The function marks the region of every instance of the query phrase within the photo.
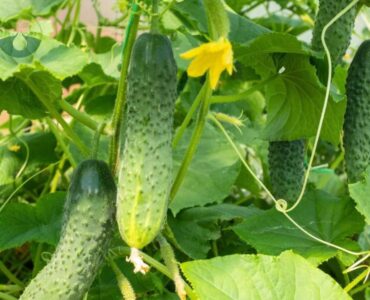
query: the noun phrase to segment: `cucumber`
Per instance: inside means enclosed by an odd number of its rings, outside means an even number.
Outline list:
[[[304,140],[297,140],[293,141],[278,141],[269,143],[269,151],[268,158],[270,170],[270,178],[273,195],[279,199],[283,199],[291,203],[293,203],[298,197],[302,187],[305,171],[304,161],[305,155],[305,144]]]
[[[357,12],[357,7],[354,6],[328,29],[325,40],[330,51],[332,63],[333,63],[333,71],[340,62],[348,47],[351,40],[351,36]],[[324,26],[329,22],[343,9],[353,0],[319,0],[319,9],[317,14],[313,30],[312,43],[312,49],[316,51],[324,51],[321,40],[321,36]],[[315,64],[317,68],[319,77],[322,82],[326,83],[327,73],[327,63],[324,61],[315,60]]]
[[[125,130],[120,140],[120,160],[118,168],[118,173],[117,221],[120,233],[124,241],[132,248],[141,249],[152,241],[160,231],[166,216],[169,195],[172,179],[172,152],[173,118],[176,95],[176,77],[177,69],[170,42],[167,37],[154,33],[144,33],[135,42],[131,56],[127,82],[127,105],[124,125]]]
[[[363,173],[369,165],[370,161],[370,40],[365,40],[358,49],[348,71],[346,84],[347,106],[345,115],[344,128],[345,165],[349,183],[359,181],[362,177]]]
[[[96,160],[86,160],[79,164],[73,175],[64,209],[63,226],[59,243],[50,261],[28,285],[20,299],[25,300],[81,300],[90,287],[108,249],[113,230],[116,194],[116,187],[108,166],[104,162]]]

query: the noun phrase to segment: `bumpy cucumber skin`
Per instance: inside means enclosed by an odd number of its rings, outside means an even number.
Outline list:
[[[75,171],[72,179],[65,206],[62,231],[59,243],[50,261],[28,285],[20,299],[25,300],[81,300],[90,287],[104,258],[112,235],[115,209],[116,191],[115,183],[108,167],[104,162],[95,160],[86,160],[79,165]]]
[[[334,67],[339,63],[346,51],[351,41],[351,36],[356,16],[356,6],[354,6],[328,29],[325,40],[330,51],[333,64]],[[353,0],[320,0],[318,13],[316,17],[314,29],[313,28],[312,46],[313,50],[319,51],[323,51],[323,46],[321,42],[321,34],[325,25]]]
[[[269,151],[268,158],[270,170],[270,179],[273,193],[275,197],[284,199],[291,203],[295,201],[299,195],[303,182],[305,171],[304,163],[305,153],[305,144],[304,140],[297,140],[293,141],[285,141],[269,142]]]
[[[346,84],[347,102],[347,106],[345,116],[344,133],[345,164],[349,182],[356,182],[362,178],[362,174],[370,164],[370,39],[361,44],[351,64],[348,72]]]
[[[170,42],[164,35],[149,33],[144,33],[136,40],[131,57],[128,75],[127,92],[127,106],[125,120],[125,131],[121,141],[125,139],[120,159],[117,205],[117,221],[122,238],[131,247],[141,249],[152,241],[157,235],[161,228],[166,216],[169,194],[172,178],[172,155],[173,117],[176,94],[176,75],[177,69]]]

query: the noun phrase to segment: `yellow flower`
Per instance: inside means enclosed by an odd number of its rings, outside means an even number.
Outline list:
[[[13,144],[13,145],[8,146],[8,149],[13,152],[17,152],[19,151],[21,147],[18,145],[17,144]]]
[[[222,37],[217,41],[206,43],[198,47],[181,54],[180,57],[184,59],[193,59],[188,68],[187,72],[190,77],[199,77],[205,74],[206,71],[209,70],[211,89],[215,89],[219,80],[221,73],[226,69],[231,76],[233,69],[233,56],[232,47],[230,43],[227,39]]]

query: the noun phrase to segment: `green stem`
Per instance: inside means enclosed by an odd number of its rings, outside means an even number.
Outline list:
[[[92,159],[96,159],[98,154],[99,146],[100,139],[102,131],[104,131],[104,129],[106,125],[106,123],[102,123],[96,131],[94,136],[93,145],[92,149],[91,156]]]
[[[205,83],[206,87],[203,95],[202,104],[198,114],[198,118],[190,142],[179,170],[173,184],[170,194],[170,201],[172,201],[175,197],[184,179],[190,164],[196,151],[202,135],[209,109],[210,105],[210,97],[212,93],[212,90],[210,86],[208,76]]]
[[[29,77],[18,76],[31,90],[47,109],[52,117],[56,119],[63,129],[67,135],[76,145],[79,148],[83,155],[88,156],[89,150],[87,146],[81,141],[79,137],[71,128],[68,124],[62,117],[52,103],[48,102],[50,101],[44,97],[40,89],[41,87],[36,83]]]
[[[75,36],[76,30],[77,25],[78,27],[79,15],[80,17],[81,0],[75,0],[76,5],[75,8],[75,12],[74,17],[72,23],[72,28],[71,33],[67,42],[67,46],[69,46],[73,41]]]
[[[81,123],[93,130],[95,131],[98,129],[99,125],[97,122],[90,118],[88,114],[82,112],[76,109],[70,104],[66,101],[65,100],[61,100],[60,102],[59,100],[59,106],[76,120]]]
[[[118,147],[121,127],[126,97],[127,81],[126,82],[131,53],[138,29],[138,27],[140,16],[139,8],[137,4],[133,2],[130,17],[125,33],[125,40],[123,44],[123,50],[121,71],[116,101],[113,113],[112,122],[112,127],[114,131],[111,141],[110,150],[109,162],[114,174],[116,169],[116,164],[118,152]]]
[[[352,296],[362,291],[367,288],[370,284],[370,282],[368,282],[356,288],[353,289],[348,293]]]
[[[13,292],[17,292],[23,289],[24,288],[17,286],[19,285],[12,285],[0,284],[0,291],[7,291],[13,293]]]
[[[75,168],[77,165],[77,163],[73,157],[59,130],[54,123],[50,118],[46,118],[46,121],[50,129],[53,133],[61,147],[64,153],[73,167]]]
[[[195,112],[204,96],[204,92],[206,91],[208,83],[206,82],[205,82],[202,87],[192,104],[189,110],[182,123],[176,132],[175,136],[174,137],[172,145],[175,149],[181,139],[188,125],[192,119]]]
[[[20,281],[5,265],[1,260],[0,263],[0,270],[10,281],[23,288],[24,286],[23,282]]]
[[[343,289],[348,293],[351,290],[366,277],[369,271],[368,267],[366,267],[366,269],[353,280]]]
[[[153,33],[155,33],[159,32],[159,16],[158,12],[159,2],[158,0],[152,0],[152,10],[151,23],[151,27],[150,31]]]
[[[166,266],[162,264],[155,259],[148,255],[140,251],[140,254],[144,260],[144,261],[163,274],[169,278],[172,279],[171,275],[169,271]],[[113,252],[119,254],[115,257],[120,256],[127,256],[131,254],[131,248],[127,247],[119,247],[113,250],[117,250]],[[191,288],[186,282],[185,284],[185,288],[186,292],[190,299],[194,300],[198,299],[194,292]]]
[[[277,76],[278,75],[275,75],[258,83],[254,85],[247,90],[242,93],[233,95],[229,95],[213,96],[210,99],[210,100],[212,104],[217,103],[229,103],[244,100],[250,95],[255,92],[261,90],[267,84],[274,80]]]
[[[0,292],[0,299],[7,300],[16,300],[18,299],[14,297],[2,292]]]
[[[34,267],[32,273],[32,278],[34,278],[41,269],[42,267],[41,252],[42,254],[43,244],[41,243],[39,243],[37,247],[34,262]]]

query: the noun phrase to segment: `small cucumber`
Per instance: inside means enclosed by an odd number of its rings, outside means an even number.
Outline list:
[[[305,144],[304,140],[297,140],[293,141],[285,141],[269,142],[269,151],[268,158],[270,170],[270,178],[273,194],[279,199],[283,199],[291,203],[295,201],[299,195],[302,187],[305,171],[304,161],[305,157]]]
[[[370,40],[366,40],[360,46],[351,64],[348,72],[346,84],[347,106],[345,116],[344,131],[345,164],[349,182],[355,182],[361,179],[363,173],[370,164]]]
[[[117,221],[122,239],[132,248],[141,249],[152,241],[160,231],[166,216],[168,201],[172,178],[172,153],[173,117],[176,94],[176,75],[177,69],[170,42],[166,36],[154,33],[144,33],[136,41],[134,45],[129,68],[127,86],[127,106],[125,120],[125,130],[121,138],[119,172],[117,206]]]
[[[114,180],[106,163],[96,160],[86,160],[79,164],[73,175],[64,210],[63,226],[59,243],[50,261],[37,275],[26,288],[20,299],[25,300],[81,300],[90,287],[106,254],[112,234],[115,208],[116,190]]]

